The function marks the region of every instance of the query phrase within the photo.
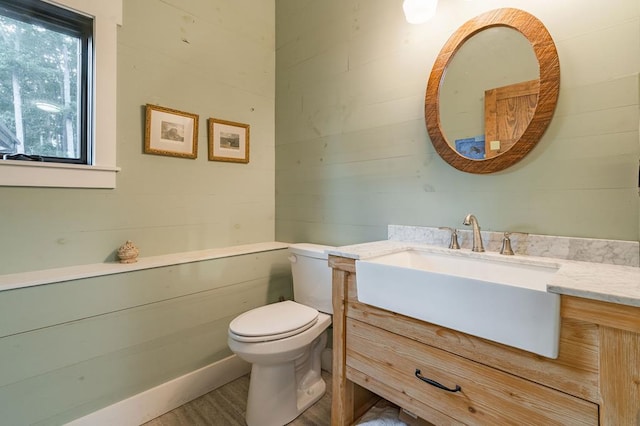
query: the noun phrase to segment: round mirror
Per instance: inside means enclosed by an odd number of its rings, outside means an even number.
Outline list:
[[[451,36],[439,54],[428,81],[425,105],[427,128],[434,147],[444,160],[457,169],[472,173],[489,173],[498,171],[510,166],[524,157],[536,144],[548,126],[556,106],[559,87],[559,62],[555,46],[547,30],[536,17],[517,9],[498,9],[479,16],[467,22]]]
[[[529,123],[537,102],[539,71],[537,59],[528,40],[519,32],[507,27],[493,27],[482,31],[467,40],[454,56],[448,66],[441,85],[439,108],[442,132],[451,147],[461,155],[471,159],[487,159],[506,152],[522,135]],[[493,150],[490,143],[486,143],[487,138],[494,141]],[[493,128],[487,128],[487,124],[493,124]],[[527,92],[526,87],[530,87],[531,94]],[[499,116],[504,120],[496,120]]]

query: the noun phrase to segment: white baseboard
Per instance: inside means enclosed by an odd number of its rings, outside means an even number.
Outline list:
[[[250,371],[251,365],[234,355],[231,356],[138,394],[68,423],[67,426],[110,426],[114,425],[127,426],[137,426],[155,418],[244,375]]]

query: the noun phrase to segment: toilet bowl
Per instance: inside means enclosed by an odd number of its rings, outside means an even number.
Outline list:
[[[321,359],[327,343],[327,329],[331,323],[331,270],[328,266],[325,250],[331,247],[309,244],[295,244],[290,247],[294,287],[294,301],[284,301],[256,308],[238,316],[229,324],[228,337],[229,348],[240,358],[252,364],[246,415],[247,426],[281,426],[293,420],[324,395],[327,386],[321,376]],[[298,298],[308,303],[298,303]]]

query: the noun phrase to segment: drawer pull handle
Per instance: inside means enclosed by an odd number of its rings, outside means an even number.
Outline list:
[[[449,388],[431,379],[425,377],[421,375],[421,373],[420,369],[416,369],[415,374],[416,377],[421,380],[431,385],[443,390],[450,392],[456,392],[461,391],[461,387],[457,384],[455,388]]]

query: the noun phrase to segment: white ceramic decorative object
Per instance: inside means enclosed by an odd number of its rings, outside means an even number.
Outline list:
[[[132,241],[128,240],[120,247],[117,251],[118,258],[120,259],[120,263],[133,263],[137,262],[137,258],[139,254],[139,250]]]

